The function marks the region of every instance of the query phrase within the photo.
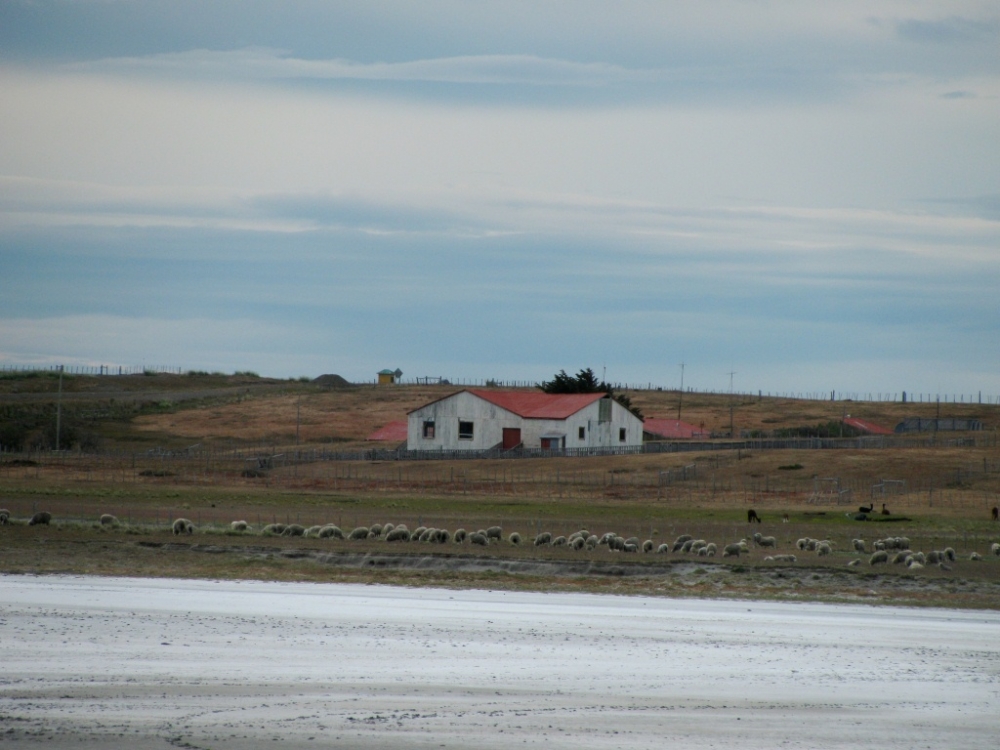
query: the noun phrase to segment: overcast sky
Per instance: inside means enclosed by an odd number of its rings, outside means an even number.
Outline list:
[[[899,391],[1000,394],[1000,7],[994,2],[661,2],[514,1],[332,2],[325,0],[1,0],[0,16],[0,365],[44,363],[150,365],[294,376],[333,373],[364,381],[386,366],[416,377],[536,379],[589,366],[613,380],[677,386],[684,361],[686,386],[721,389],[764,391]]]

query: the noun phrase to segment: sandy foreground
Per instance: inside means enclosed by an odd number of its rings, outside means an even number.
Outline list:
[[[160,580],[56,576],[0,576],[0,745],[54,748],[321,748],[507,748],[511,747],[634,748],[690,747],[789,748],[977,748],[992,747],[1000,733],[1000,613],[994,612],[432,589],[330,584]]]

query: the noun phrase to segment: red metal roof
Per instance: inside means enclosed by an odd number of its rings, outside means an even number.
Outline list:
[[[474,395],[524,418],[535,419],[565,419],[591,404],[607,395],[602,393],[568,394],[550,394],[538,391],[515,391],[469,390],[468,392]]]
[[[676,439],[699,438],[708,436],[708,432],[694,425],[674,419],[646,418],[643,424],[643,430],[663,438]]]
[[[858,418],[846,417],[842,421],[848,425],[869,434],[886,435],[894,434],[893,430]]]
[[[372,441],[401,442],[407,440],[408,421],[393,421],[388,423],[368,436],[365,440]]]

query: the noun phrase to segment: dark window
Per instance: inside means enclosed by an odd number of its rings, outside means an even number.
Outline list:
[[[581,441],[585,439],[585,427],[581,426],[578,429],[578,437]]]
[[[428,439],[433,439],[435,436],[435,423],[433,420],[423,421],[423,438]]]
[[[469,421],[459,421],[459,433],[458,435],[459,439],[473,439],[474,435],[474,429],[473,422]]]
[[[619,438],[620,442],[625,442],[626,440],[626,436],[627,432],[626,428],[620,428],[619,433]]]
[[[604,397],[599,402],[599,414],[598,421],[603,423],[611,421],[611,414],[612,410],[610,398]]]

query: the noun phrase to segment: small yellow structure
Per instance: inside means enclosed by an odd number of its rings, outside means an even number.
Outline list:
[[[395,371],[387,369],[382,370],[377,373],[378,377],[377,384],[394,384],[399,382],[403,373],[398,367]]]

